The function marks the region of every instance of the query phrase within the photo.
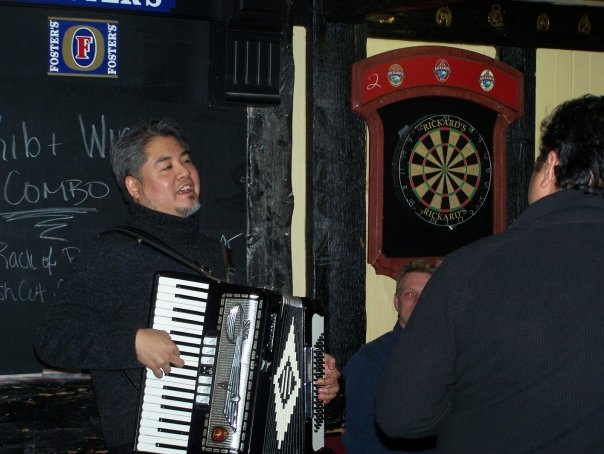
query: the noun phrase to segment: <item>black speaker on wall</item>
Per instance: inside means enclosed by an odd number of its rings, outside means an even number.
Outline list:
[[[210,100],[211,104],[234,103],[257,104],[278,104],[280,100],[279,80],[280,70],[280,48],[282,33],[278,31],[264,30],[254,30],[225,27],[224,23],[214,22],[211,27],[210,50]]]
[[[287,20],[287,3],[280,0],[233,0],[229,19],[212,21],[210,41],[210,103],[218,105],[236,103],[259,105],[272,105],[280,103],[280,48],[283,34],[282,32]]]

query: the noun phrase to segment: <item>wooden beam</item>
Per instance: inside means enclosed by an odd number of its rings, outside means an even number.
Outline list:
[[[365,305],[365,263],[366,259],[365,234],[365,180],[366,158],[365,125],[362,119],[350,109],[351,66],[354,61],[364,58],[366,39],[363,26],[326,23],[320,14],[320,0],[314,0],[314,14],[312,26],[307,36],[307,87],[307,208],[307,279],[308,295],[321,301],[327,308],[325,329],[328,351],[336,357],[340,369],[364,343],[366,326]],[[337,406],[343,402],[339,399],[327,408],[328,429],[342,419],[343,407]]]
[[[287,27],[281,45],[280,53],[281,65],[280,91],[281,103],[273,107],[248,107],[248,207],[247,258],[248,268],[247,283],[252,286],[273,288],[281,292],[292,293],[291,236],[291,222],[294,203],[291,182],[291,117],[293,97],[294,69],[291,27]]]
[[[496,3],[472,0],[448,6],[443,11],[436,7],[419,11],[412,11],[391,15],[374,14],[366,18],[368,22],[367,34],[372,37],[399,39],[531,48],[551,48],[596,51],[604,50],[604,8],[580,6],[576,7],[562,5],[504,0]]]

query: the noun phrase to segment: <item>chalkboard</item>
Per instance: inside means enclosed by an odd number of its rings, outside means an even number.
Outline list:
[[[236,252],[236,264],[241,271],[245,266],[246,193],[246,113],[243,107],[207,107],[209,26],[208,22],[162,17],[62,9],[0,6],[0,192],[0,365],[0,375],[41,372],[42,368],[32,349],[33,334],[40,315],[55,296],[70,269],[70,265],[87,241],[99,232],[121,221],[126,210],[110,170],[108,153],[111,143],[139,119],[169,117],[180,123],[187,132],[194,160],[200,172],[202,197],[202,230],[229,243]],[[118,21],[118,78],[48,76],[48,42],[49,16]]]

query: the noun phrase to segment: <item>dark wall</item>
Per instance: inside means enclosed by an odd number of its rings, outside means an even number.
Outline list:
[[[193,158],[199,168],[202,184],[202,230],[227,242],[240,253],[235,255],[238,268],[245,273],[246,191],[246,113],[244,107],[208,107],[208,58],[209,26],[207,22],[90,11],[0,6],[0,106],[0,331],[4,334],[0,347],[0,375],[39,372],[41,368],[32,351],[32,338],[39,315],[52,300],[82,246],[98,232],[120,222],[126,211],[110,171],[108,153],[112,141],[139,119],[169,117],[180,123],[188,134]],[[49,16],[118,21],[119,78],[48,76]]]

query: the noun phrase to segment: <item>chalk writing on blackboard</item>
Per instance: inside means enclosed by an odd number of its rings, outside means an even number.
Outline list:
[[[220,236],[220,241],[224,246],[229,247],[231,246],[231,242],[240,237],[245,234],[242,232],[228,238],[224,234]]]
[[[46,209],[29,210],[14,212],[8,212],[0,213],[0,217],[3,218],[8,222],[33,220],[33,227],[39,230],[39,238],[45,240],[69,241],[57,231],[68,226],[68,221],[81,214],[93,213],[97,212],[96,208],[48,208]]]
[[[104,222],[115,222],[107,211],[107,207],[119,206],[119,197],[108,162],[108,154],[111,144],[128,128],[109,128],[105,114],[95,116],[96,122],[87,122],[82,114],[75,113],[71,119],[55,129],[43,130],[24,120],[15,121],[11,130],[8,115],[0,115],[0,228],[0,302],[13,303],[48,303],[63,281],[85,240],[95,234]]]
[[[53,131],[48,132],[47,140],[42,139],[39,135],[32,134],[31,129],[25,120],[20,122],[20,130],[6,135],[0,135],[0,156],[3,161],[15,161],[21,159],[32,159],[47,156],[58,156],[58,149],[65,144],[58,141],[57,133]],[[130,128],[115,129],[107,127],[106,119],[104,114],[100,114],[100,125],[93,124],[87,125],[82,114],[77,114],[77,129],[80,133],[85,154],[90,158],[94,158],[95,152],[100,158],[105,158],[111,144]],[[0,113],[0,127],[4,119]]]

